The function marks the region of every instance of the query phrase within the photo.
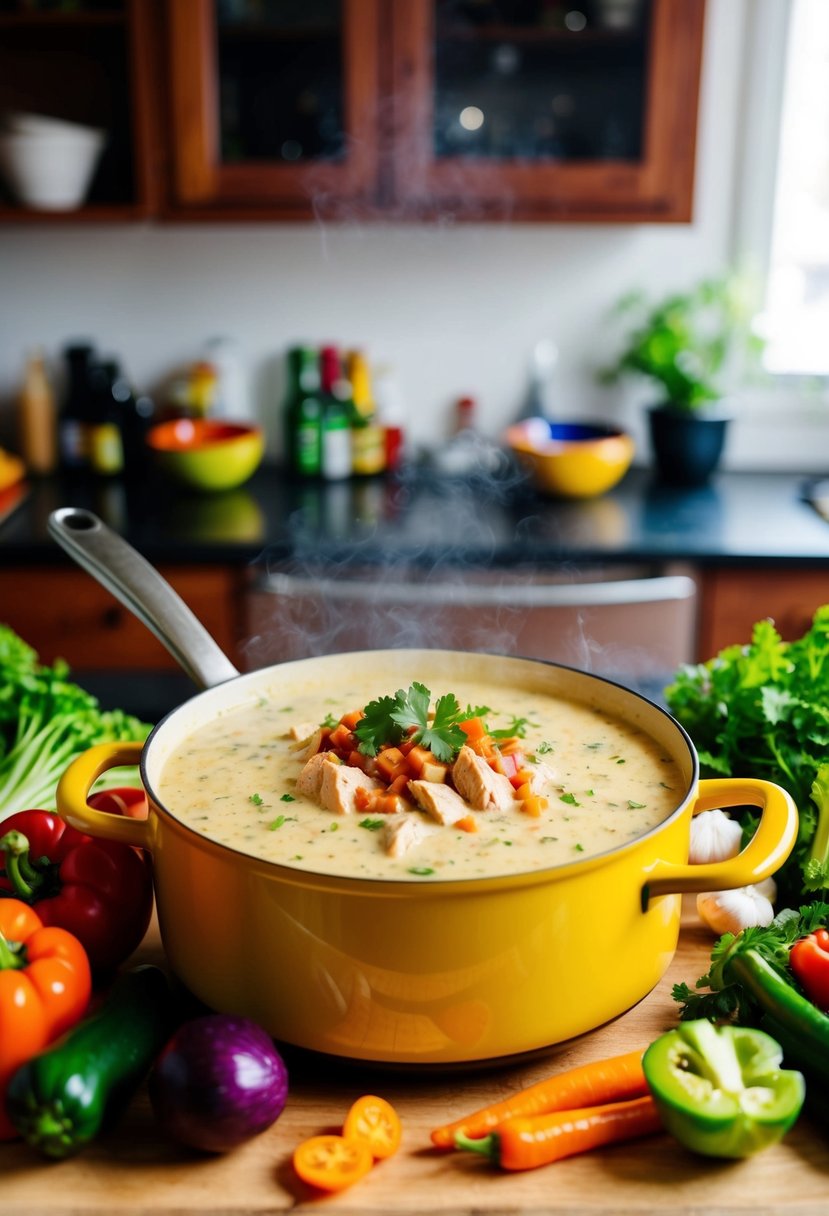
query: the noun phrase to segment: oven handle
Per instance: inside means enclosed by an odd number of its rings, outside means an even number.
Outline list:
[[[486,585],[451,581],[398,583],[375,580],[321,579],[269,571],[256,580],[253,589],[285,597],[323,597],[335,600],[349,599],[379,603],[404,599],[409,603],[420,604],[501,605],[536,607],[581,607],[683,601],[695,597],[696,589],[693,579],[683,574],[568,584],[516,583]]]

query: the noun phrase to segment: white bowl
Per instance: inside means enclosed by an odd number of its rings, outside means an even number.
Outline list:
[[[101,130],[61,123],[62,130],[48,130],[11,129],[0,135],[0,169],[8,186],[20,202],[34,208],[49,210],[66,210],[80,206],[85,199],[104,144],[104,134]]]
[[[7,111],[3,117],[3,129],[8,132],[41,136],[81,135],[98,134],[98,129],[64,119],[29,112]]]

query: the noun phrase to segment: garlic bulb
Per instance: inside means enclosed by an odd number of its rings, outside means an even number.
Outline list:
[[[771,900],[756,886],[747,886],[739,889],[701,893],[697,895],[696,905],[699,918],[718,936],[728,932],[737,934],[744,928],[769,925],[775,916]]]
[[[691,823],[689,861],[694,864],[714,862],[734,857],[740,852],[742,832],[741,825],[719,808],[701,812],[693,818]]]

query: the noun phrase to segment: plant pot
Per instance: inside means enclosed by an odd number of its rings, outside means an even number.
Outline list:
[[[726,415],[703,412],[688,412],[667,404],[651,408],[648,415],[652,450],[659,476],[664,482],[686,486],[703,485],[718,465],[722,455],[730,419]]]

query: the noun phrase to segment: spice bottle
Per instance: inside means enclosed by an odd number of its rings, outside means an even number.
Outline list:
[[[24,378],[18,400],[18,429],[20,452],[28,471],[35,475],[45,475],[53,472],[57,464],[57,426],[55,396],[47,374],[43,354],[38,349],[27,360]]]
[[[351,410],[349,400],[349,385],[343,376],[339,352],[335,346],[325,346],[320,352],[320,370],[322,409],[321,422],[321,474],[325,480],[338,480],[349,477],[352,471],[351,432]]]
[[[113,361],[106,361],[93,365],[91,373],[93,393],[93,409],[89,432],[89,465],[94,473],[104,476],[120,475],[124,469],[124,450],[122,430],[122,409],[114,391],[120,376],[118,365]]]
[[[379,474],[385,470],[386,464],[385,438],[382,426],[378,422],[376,405],[372,392],[371,378],[368,363],[364,354],[357,349],[347,354],[346,363],[347,377],[351,387],[352,416],[351,423],[352,457],[352,470],[356,476],[369,476]]]

